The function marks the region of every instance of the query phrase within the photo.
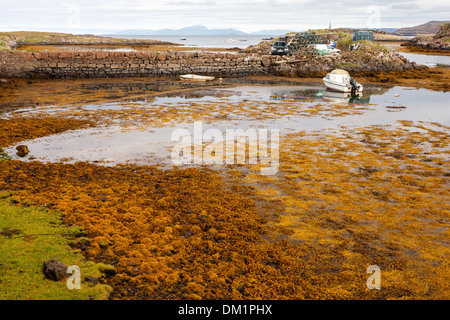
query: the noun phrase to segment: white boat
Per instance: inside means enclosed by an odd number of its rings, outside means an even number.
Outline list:
[[[186,74],[184,75],[180,75],[179,77],[184,80],[204,81],[210,81],[215,79],[215,77],[209,76],[204,76],[192,74]]]
[[[324,84],[329,90],[341,92],[363,92],[363,86],[352,79],[347,71],[340,69],[335,69],[330,73],[326,75],[323,79]]]
[[[236,41],[232,39],[227,39],[229,40],[225,40],[225,43],[233,43]]]

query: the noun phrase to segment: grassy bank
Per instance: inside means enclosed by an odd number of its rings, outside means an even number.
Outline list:
[[[105,266],[85,260],[81,254],[73,250],[70,246],[76,238],[83,234],[77,227],[65,227],[61,225],[61,214],[41,207],[26,207],[29,203],[24,201],[20,207],[14,205],[17,201],[13,193],[6,191],[0,191],[0,300],[51,300],[56,299],[60,300],[73,299],[81,300],[94,299],[106,299],[111,291],[110,287],[104,284],[94,284],[84,281],[85,276],[100,277]],[[43,262],[52,258],[56,259],[67,265],[76,265],[80,267],[82,280],[81,289],[68,290],[65,280],[57,282],[46,279],[43,273]]]
[[[62,33],[27,31],[16,31],[12,32],[0,32],[0,51],[1,49],[1,43],[4,43],[5,48],[19,48],[23,45],[31,45],[35,44],[46,45],[116,45],[120,46],[127,45],[169,45],[173,46],[174,44],[167,42],[154,40],[128,39],[98,36],[88,34],[82,35],[75,35],[66,33]]]

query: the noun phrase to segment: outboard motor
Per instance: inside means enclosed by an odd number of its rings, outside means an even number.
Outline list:
[[[352,87],[352,93],[354,93],[358,91],[359,87],[356,82],[353,78],[350,78],[350,84]]]

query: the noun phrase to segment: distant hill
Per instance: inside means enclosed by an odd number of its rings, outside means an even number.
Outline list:
[[[199,35],[283,35],[289,32],[292,32],[292,30],[263,30],[256,32],[248,33],[234,29],[230,28],[226,29],[210,29],[204,26],[200,25],[186,27],[179,29],[170,29],[148,30],[126,30],[113,34],[117,36],[124,35],[139,35],[143,36],[162,35],[190,36]]]
[[[399,28],[401,29],[396,30],[393,34],[401,36],[416,36],[428,34],[435,34],[440,28],[444,23],[446,23],[450,22],[450,21],[429,21],[427,23],[413,27]]]
[[[399,29],[397,28],[380,28],[379,31],[384,31],[388,33],[393,33],[397,31]]]

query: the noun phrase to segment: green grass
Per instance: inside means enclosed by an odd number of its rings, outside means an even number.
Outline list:
[[[357,55],[363,55],[367,52],[379,52],[381,51],[386,53],[390,50],[385,46],[379,43],[374,42],[366,40],[352,42],[352,36],[350,35],[348,36],[341,39],[337,42],[337,48],[341,49],[343,51],[349,51],[352,44],[361,43],[361,46],[356,52]]]
[[[0,149],[0,162],[5,161],[11,160],[10,159],[10,157],[6,154],[2,152],[1,151]]]
[[[1,41],[0,42],[0,50],[9,50],[9,48],[6,44],[5,42]]]
[[[37,207],[22,208],[12,205],[14,198],[14,193],[7,191],[0,191],[0,232],[7,230],[21,230],[11,235],[0,234],[0,300],[68,300],[107,299],[111,291],[110,287],[104,284],[92,284],[84,281],[86,276],[101,277],[103,272],[112,267],[85,260],[82,255],[71,248],[70,244],[82,232],[77,228],[69,228],[62,225],[60,213]],[[65,279],[57,282],[46,279],[43,273],[43,262],[52,258],[56,259],[67,265],[78,265],[81,270],[81,289],[68,290]]]

